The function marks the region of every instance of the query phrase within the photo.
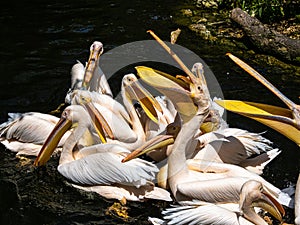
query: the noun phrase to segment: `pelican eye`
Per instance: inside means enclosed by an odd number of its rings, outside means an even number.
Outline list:
[[[63,111],[62,116],[60,117],[66,118],[68,115],[67,111]]]

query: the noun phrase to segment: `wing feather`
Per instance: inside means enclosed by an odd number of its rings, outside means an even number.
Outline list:
[[[58,166],[58,171],[64,176],[74,182],[80,184],[85,184],[89,185],[102,184],[108,185],[118,183],[116,184],[120,184],[139,187],[139,186],[144,185],[148,182],[154,180],[158,169],[155,165],[149,162],[145,161],[141,159],[135,159],[125,163],[122,163],[123,156],[116,153],[105,152],[107,153],[99,153],[88,155],[85,157],[68,163],[62,164]]]
[[[194,225],[196,224],[201,225],[217,225],[222,224],[231,225],[235,225],[239,224],[238,219],[238,215],[231,211],[213,204],[207,203],[198,205],[191,202],[192,205],[186,206],[174,206],[174,208],[164,210],[162,213],[164,215],[164,219],[167,220],[169,225],[176,224],[185,224]]]

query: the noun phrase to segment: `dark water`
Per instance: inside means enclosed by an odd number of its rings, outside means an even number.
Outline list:
[[[95,40],[101,41],[106,51],[129,42],[152,39],[145,31],[152,28],[163,40],[169,40],[169,32],[178,28],[173,18],[181,7],[187,7],[189,1],[140,1],[136,0],[126,1],[51,1],[25,1],[18,3],[9,0],[2,4],[0,11],[1,30],[0,55],[1,59],[0,68],[1,73],[0,94],[0,122],[6,121],[8,112],[20,112],[37,111],[46,113],[54,109],[63,101],[70,84],[70,67],[78,60],[85,62],[88,57],[90,44]],[[64,224],[121,224],[126,222],[105,214],[105,209],[113,203],[100,198],[82,195],[78,196],[78,192],[63,185],[63,179],[54,173],[57,161],[52,161],[45,171],[37,171],[28,165],[20,168],[20,160],[1,146],[0,166],[1,176],[0,192],[3,196],[0,202],[1,224]],[[255,80],[246,74],[226,58],[225,52],[234,50],[202,41],[186,28],[181,26],[182,32],[178,44],[190,49],[201,57],[210,66],[222,88],[225,98],[260,102],[283,106],[279,100]],[[244,128],[254,132],[268,131],[265,136],[273,141],[275,146],[283,150],[281,155],[265,169],[264,176],[278,187],[283,188],[295,183],[300,167],[300,151],[296,145],[278,133],[254,121],[229,113],[228,120],[232,127]],[[292,100],[298,102],[300,78],[294,75],[294,71],[254,63],[254,67],[261,72],[276,86]],[[129,204],[129,213],[133,218],[130,223],[146,224],[147,216],[154,214],[158,215],[163,203],[150,202],[145,205],[133,203]],[[46,196],[44,201],[34,200],[34,196],[42,193]],[[293,217],[290,211],[287,220]],[[252,58],[246,58],[250,63]],[[51,206],[45,206],[50,202]],[[63,199],[58,202],[57,198]]]

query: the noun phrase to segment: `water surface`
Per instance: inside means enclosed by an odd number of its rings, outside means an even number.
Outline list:
[[[102,41],[105,51],[129,42],[152,39],[146,31],[152,28],[163,40],[169,40],[169,32],[178,28],[174,22],[174,18],[180,8],[189,6],[190,1],[141,1],[137,0],[125,1],[52,1],[47,1],[24,1],[18,4],[12,1],[7,1],[2,4],[0,11],[1,30],[0,71],[0,122],[7,121],[7,112],[20,112],[37,111],[47,113],[55,108],[64,101],[64,97],[70,85],[70,69],[77,59],[84,63],[88,57],[90,44],[95,40]],[[46,170],[36,171],[29,166],[21,167],[20,160],[1,146],[1,178],[0,193],[6,196],[0,201],[1,215],[8,214],[0,219],[1,223],[12,224],[120,224],[125,222],[104,214],[105,209],[113,203],[100,198],[83,195],[74,196],[77,192],[65,186],[61,177],[54,173],[57,161],[53,160]],[[225,98],[254,101],[284,106],[274,95],[231,62],[225,55],[229,48],[216,45],[203,41],[185,27],[180,27],[183,31],[177,43],[199,55],[210,67],[222,88]],[[228,121],[232,127],[237,127],[256,132],[268,131],[265,135],[274,142],[274,146],[282,149],[281,155],[265,169],[264,176],[273,183],[282,188],[295,183],[300,168],[299,164],[300,155],[298,147],[280,134],[254,121],[229,113]],[[261,72],[276,86],[291,99],[298,103],[300,79],[294,75],[292,71],[287,71],[271,66],[254,64],[255,68]],[[128,222],[146,224],[147,216],[154,214],[159,217],[160,207],[165,207],[164,203],[149,202],[145,205],[141,204],[131,203],[129,212],[135,219]],[[33,199],[35,195],[44,191],[45,197],[45,205]],[[50,207],[46,206],[50,201],[54,205]],[[65,199],[59,203],[56,198]],[[247,62],[251,63],[251,58],[246,58]],[[27,186],[35,183],[38,186]],[[69,212],[61,209],[65,207]],[[23,184],[25,188],[20,188]]]

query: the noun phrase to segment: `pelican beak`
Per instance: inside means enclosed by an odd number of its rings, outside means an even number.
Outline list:
[[[257,103],[243,101],[233,100],[214,100],[216,103],[227,110],[231,111],[250,118],[255,120],[268,126],[282,134],[300,146],[300,130],[296,128],[294,122],[292,118],[292,112],[288,109],[270,105]]]
[[[262,192],[261,198],[257,201],[254,201],[252,204],[253,207],[259,207],[270,213],[273,217],[280,221],[282,221],[282,217],[285,215],[285,211],[281,204],[274,198],[271,195],[265,188],[264,189]]]
[[[154,150],[160,149],[166,146],[173,144],[180,130],[181,124],[181,120],[179,115],[177,112],[174,122],[168,125],[166,129],[166,134],[160,135],[157,136],[148,141],[140,147],[129,154],[121,161],[124,162],[134,159],[141,155],[145,154]]]
[[[46,140],[41,149],[34,163],[35,166],[40,166],[45,165],[50,158],[51,156],[58,144],[63,135],[74,125],[72,121],[68,119],[67,118],[63,113],[60,120],[58,122]],[[95,129],[103,143],[106,143],[105,135],[103,130],[102,127],[103,126],[101,122],[100,122],[102,119],[102,115],[95,108],[91,102],[86,103],[82,105],[88,112],[90,116],[93,125]]]
[[[254,208],[254,207],[258,207],[263,209],[270,213],[273,217],[280,221],[282,221],[282,217],[286,214],[281,204],[273,197],[272,196],[270,191],[264,186],[260,185],[258,187],[255,183],[255,189],[251,189],[254,187],[252,186],[248,186],[251,188],[247,190],[249,191],[241,191],[240,198],[240,209],[243,213],[244,217],[254,223],[257,224],[257,223],[259,216],[255,213]],[[250,184],[254,181],[249,181],[251,182]]]
[[[66,131],[70,129],[72,125],[72,121],[62,116],[46,140],[41,149],[34,163],[35,166],[40,166],[45,165],[48,160],[49,160],[51,156],[58,144],[63,135],[67,132]]]
[[[189,91],[185,89],[187,84],[183,81],[175,78],[170,75],[166,75],[166,73],[147,67],[143,66],[135,67],[140,78],[146,83],[150,85],[169,98],[173,102],[174,106],[179,113],[183,120],[186,121],[190,120],[197,112],[197,108],[194,103]]]
[[[296,104],[288,98],[283,94],[274,86],[266,79],[260,74],[250,66],[235,56],[230,53],[225,54],[231,58],[234,62],[255,78],[272,92],[286,104],[291,111],[292,113],[292,119],[290,118],[286,118],[292,121],[293,126],[295,126],[299,131],[300,129],[300,106]]]
[[[84,77],[82,85],[83,88],[87,89],[94,73],[95,69],[97,65],[97,61],[99,60],[100,56],[103,52],[103,46],[101,42],[98,42],[96,41],[91,45],[90,50],[90,54],[89,59],[87,63],[84,75]]]
[[[107,134],[110,139],[114,139],[114,135],[109,125],[106,120],[102,115],[97,109],[92,102],[87,102],[83,104],[84,108],[86,109],[89,114],[95,129],[102,143],[107,143],[106,136],[106,135]],[[104,129],[105,131],[104,133]]]
[[[133,99],[138,101],[148,117],[153,121],[158,124],[158,119],[157,111],[161,113],[162,113],[162,109],[160,105],[157,100],[153,97],[151,93],[149,92],[136,80],[136,81],[132,83],[125,88],[127,98],[131,101]]]
[[[139,156],[147,153],[152,151],[156,149],[159,149],[166,146],[174,143],[174,136],[172,135],[159,135],[155,137],[148,141],[143,145],[129,154],[124,158],[122,160],[123,163],[131,160],[138,157]]]

